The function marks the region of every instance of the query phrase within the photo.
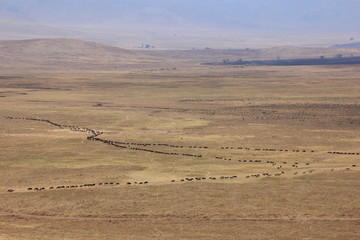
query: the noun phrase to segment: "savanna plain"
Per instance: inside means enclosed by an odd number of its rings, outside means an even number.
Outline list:
[[[0,239],[288,239],[360,239],[360,86],[359,82],[360,70],[359,65],[327,66],[210,66],[169,60],[166,67],[155,65],[87,70],[68,69],[3,71],[0,77]]]

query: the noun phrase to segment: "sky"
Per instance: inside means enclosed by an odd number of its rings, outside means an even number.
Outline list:
[[[152,24],[160,26],[179,25],[186,25],[244,29],[271,30],[287,30],[340,31],[360,31],[360,26],[357,22],[360,9],[360,1],[355,0],[241,0],[0,0],[0,11],[14,17],[46,23],[69,24],[132,24]]]
[[[0,0],[0,35],[9,32],[8,36],[13,36],[15,32],[30,31],[36,26],[43,31],[50,31],[49,26],[57,28],[88,29],[120,29],[124,27],[149,31],[155,31],[161,29],[169,29],[173,30],[180,29],[194,30],[199,29],[211,29],[243,31],[272,32],[292,33],[297,32],[312,34],[331,33],[345,33],[349,36],[360,33],[359,15],[360,9],[360,0],[354,0],[215,0]],[[20,27],[27,25],[27,30]]]

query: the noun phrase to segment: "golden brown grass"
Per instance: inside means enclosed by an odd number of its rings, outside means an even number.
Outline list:
[[[61,216],[128,217],[127,222],[53,220],[7,217],[1,217],[0,238],[9,239],[101,239],[146,239],[357,239],[359,221],[237,221],[231,220],[215,221],[208,218],[266,217],[359,217],[359,155],[340,155],[326,153],[332,151],[359,153],[359,86],[358,82],[359,68],[355,66],[311,67],[249,67],[245,68],[196,66],[188,67],[184,65],[174,70],[129,69],[122,71],[72,73],[60,72],[11,73],[0,77],[1,114],[0,125],[0,211]],[[44,122],[6,119],[1,116],[43,118],[57,123],[89,128],[105,132],[100,137],[104,139],[134,143],[160,143],[180,146],[184,148],[153,145],[145,148],[167,152],[201,154],[202,158],[158,154],[119,148],[85,139],[91,134],[71,131],[67,128],[60,129]],[[106,182],[120,182],[119,186],[100,186],[64,190],[26,191],[28,187],[44,187]],[[179,182],[186,177],[218,177],[214,180]],[[148,185],[125,185],[129,181],[149,181]],[[219,180],[220,176],[235,176],[236,179]],[[171,220],[158,219],[159,215],[172,218]],[[7,193],[6,189],[14,189],[15,193]],[[270,173],[272,177],[266,177],[262,173]],[[261,163],[248,162],[261,159]],[[245,178],[255,174],[262,176]]]

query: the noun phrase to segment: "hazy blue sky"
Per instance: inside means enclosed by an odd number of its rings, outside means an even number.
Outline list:
[[[186,49],[210,47],[219,48],[269,47],[285,44],[303,46],[325,46],[352,41],[359,41],[360,37],[359,15],[360,11],[360,0],[0,0],[0,39],[57,38],[74,38],[105,43],[127,48],[136,48],[144,44],[150,44],[163,49]]]
[[[359,17],[360,9],[360,0],[354,0],[226,0],[0,0],[0,19],[9,18],[13,20],[22,20],[61,24],[152,24],[156,26],[178,26],[182,25],[220,27],[225,28],[266,30],[321,31],[360,31]]]

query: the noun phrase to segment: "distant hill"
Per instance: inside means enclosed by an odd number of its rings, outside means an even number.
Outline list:
[[[260,49],[232,49],[222,50],[218,49],[196,50],[171,50],[167,51],[155,50],[148,51],[140,50],[129,50],[98,43],[73,39],[58,38],[48,39],[12,40],[0,41],[0,70],[8,70],[12,71],[23,70],[109,70],[117,68],[146,67],[162,68],[169,65],[190,64],[197,64],[205,62],[210,62],[237,61],[241,59],[245,61],[279,59],[308,58],[319,58],[322,56],[326,58],[330,58],[340,54],[344,57],[356,56],[360,56],[360,49],[344,48],[315,48],[293,47],[280,47]]]
[[[360,42],[352,42],[354,43],[342,44],[337,44],[332,46],[332,47],[337,48],[360,48]]]
[[[106,68],[106,69],[124,66],[125,65],[153,63],[162,60],[158,57],[153,57],[141,53],[123,49],[117,47],[86,41],[71,39],[33,39],[29,40],[18,40],[0,41],[0,69],[55,69],[59,68],[64,69],[68,68],[73,69],[80,68],[78,69]]]

